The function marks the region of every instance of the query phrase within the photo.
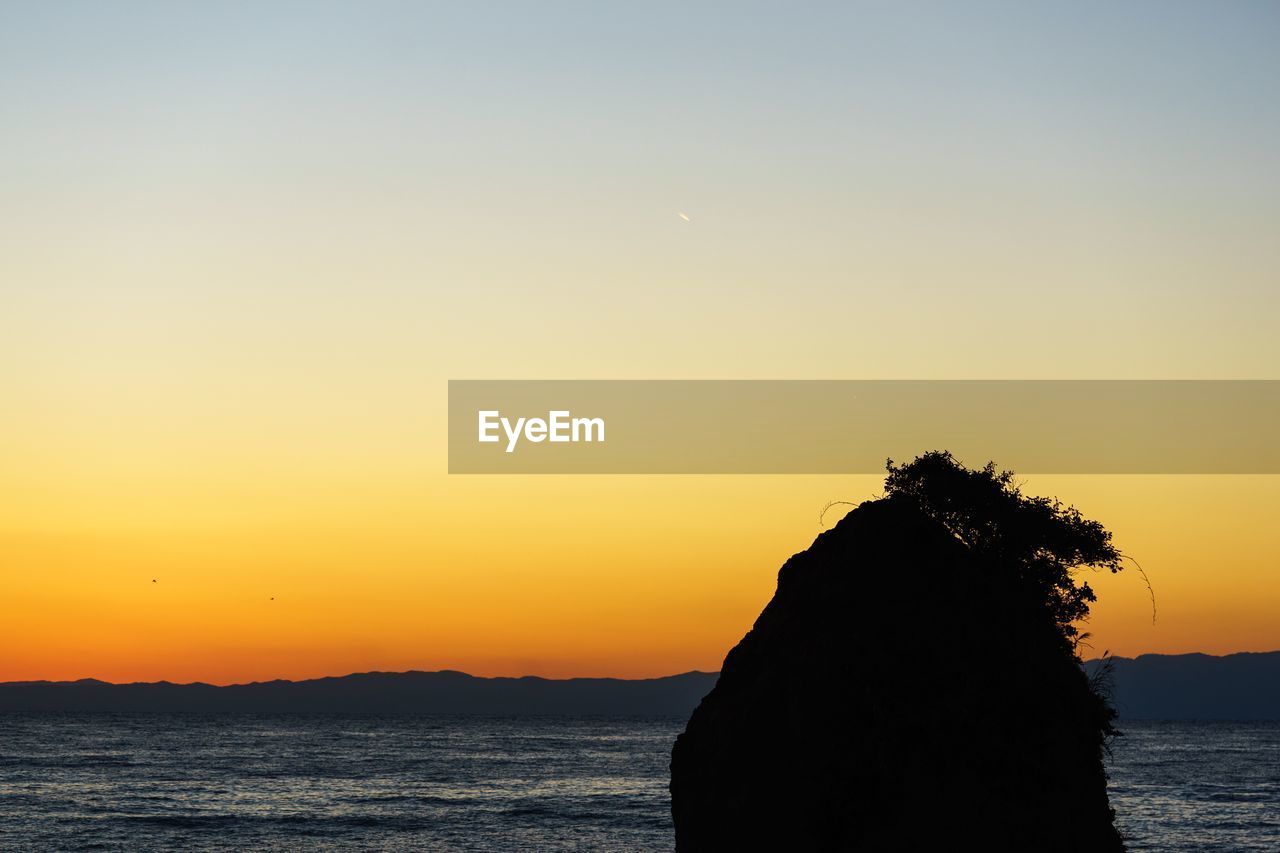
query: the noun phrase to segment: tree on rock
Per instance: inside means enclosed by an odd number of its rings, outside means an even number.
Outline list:
[[[993,462],[977,470],[964,467],[948,451],[931,451],[900,467],[888,460],[884,494],[890,499],[910,501],[954,535],[976,556],[1013,573],[1035,596],[1039,596],[1066,640],[1073,643],[1080,634],[1075,623],[1086,618],[1096,595],[1087,582],[1076,584],[1072,570],[1084,567],[1120,572],[1122,556],[1112,543],[1112,535],[1098,522],[1085,518],[1074,506],[1064,506],[1058,499],[1023,495],[1011,471],[998,471]]]

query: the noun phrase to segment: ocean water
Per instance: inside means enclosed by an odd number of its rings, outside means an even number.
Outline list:
[[[230,850],[666,850],[673,846],[667,786],[670,745],[684,723],[678,719],[459,718],[395,716],[320,716],[42,715],[0,714],[0,851],[197,849]],[[1133,850],[1280,851],[1280,723],[1130,723],[1113,750],[1111,795]]]
[[[1109,767],[1109,796],[1130,850],[1199,851],[1280,851],[1280,722],[1121,722],[1123,736],[1114,740]]]

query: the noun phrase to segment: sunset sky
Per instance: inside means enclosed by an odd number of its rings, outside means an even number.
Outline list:
[[[465,477],[446,474],[446,380],[456,378],[1280,378],[1280,6],[1271,3],[893,4],[770,5],[618,4],[180,4],[6,4],[0,15],[0,679],[235,681],[416,668],[507,674],[646,676],[717,667],[769,598],[781,562],[813,540],[824,503],[877,495],[878,477]],[[1280,650],[1280,476],[1054,476],[1026,473],[1026,491],[1057,495],[1108,526],[1156,587],[1158,620],[1136,572],[1098,577],[1092,645],[1115,653]]]

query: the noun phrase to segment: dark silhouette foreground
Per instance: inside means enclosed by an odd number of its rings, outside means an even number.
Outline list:
[[[781,568],[776,593],[750,631],[728,655],[716,686],[697,708],[673,750],[671,791],[678,850],[887,850],[1108,851],[1123,849],[1108,805],[1102,756],[1114,714],[1079,666],[1074,622],[1087,614],[1093,591],[1071,582],[1071,569],[1085,564],[1118,571],[1119,558],[1105,529],[1056,502],[1024,497],[1005,473],[965,470],[946,454],[930,454],[889,472],[885,499],[863,503]]]

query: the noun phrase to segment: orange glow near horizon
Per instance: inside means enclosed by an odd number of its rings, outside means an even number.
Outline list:
[[[794,477],[438,478],[434,487],[315,489],[304,503],[270,489],[202,495],[188,483],[166,513],[162,494],[104,497],[98,513],[78,513],[76,529],[9,531],[2,539],[8,584],[0,641],[6,649],[0,680],[101,678],[110,681],[161,680],[222,683],[331,675],[367,670],[458,669],[480,675],[651,677],[695,669],[714,670],[771,596],[778,567],[818,533],[817,510],[829,499],[866,499],[878,491],[878,478]],[[1280,590],[1269,555],[1280,552],[1280,533],[1267,519],[1280,500],[1280,477],[1027,477],[1026,491],[1059,495],[1110,526],[1123,550],[1139,559],[1155,587],[1159,616],[1153,626],[1147,590],[1135,571],[1087,577],[1100,594],[1090,626],[1092,649],[1121,655],[1280,649],[1274,614],[1280,606]]]

